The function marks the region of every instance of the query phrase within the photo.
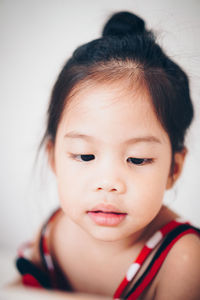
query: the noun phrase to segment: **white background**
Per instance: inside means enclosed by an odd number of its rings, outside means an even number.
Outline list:
[[[0,195],[1,199],[0,216],[0,250],[15,252],[17,248],[23,241],[32,238],[39,225],[57,203],[54,180],[45,163],[40,164],[40,158],[36,166],[34,161],[38,146],[44,132],[45,114],[52,86],[61,68],[68,57],[77,46],[100,36],[102,26],[112,12],[122,10],[129,10],[139,15],[145,19],[148,27],[156,30],[159,42],[166,50],[169,55],[184,68],[190,77],[192,98],[195,106],[196,116],[188,135],[187,142],[189,152],[182,177],[174,190],[169,193],[166,200],[176,210],[195,224],[200,226],[200,100],[199,74],[200,66],[200,23],[199,19],[200,9],[200,0],[103,0],[99,1],[91,0],[16,0],[0,0],[0,142]]]

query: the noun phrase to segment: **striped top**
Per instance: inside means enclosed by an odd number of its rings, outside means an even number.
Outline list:
[[[117,288],[113,296],[113,299],[126,299],[133,300],[138,299],[147,286],[150,284],[158,272],[168,253],[175,243],[184,235],[191,233],[200,235],[200,230],[181,219],[175,219],[163,226],[160,230],[156,231],[150,239],[146,243],[135,260],[130,265],[123,279]],[[48,246],[48,242],[51,226],[61,209],[59,208],[54,212],[43,226],[40,238],[40,254],[43,265],[43,270],[35,265],[28,259],[26,254],[27,250],[32,248],[33,243],[29,242],[24,244],[19,248],[16,263],[17,268],[21,275],[23,284],[31,286],[49,289],[54,289],[68,291],[72,291],[71,287],[62,273],[58,269],[50,253]],[[133,285],[132,283],[146,259],[157,246],[157,249],[153,257],[143,273],[142,274]]]

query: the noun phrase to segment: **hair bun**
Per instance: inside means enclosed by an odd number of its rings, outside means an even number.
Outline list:
[[[118,12],[120,13],[116,13],[108,20],[103,29],[102,35],[103,37],[108,36],[123,36],[129,34],[133,35],[134,34],[141,34],[145,32],[146,31],[145,26],[145,22],[139,17],[131,13],[127,12]]]

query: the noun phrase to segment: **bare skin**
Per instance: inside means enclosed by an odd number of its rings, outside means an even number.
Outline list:
[[[98,244],[96,248],[88,237],[75,236],[78,238],[72,240],[71,238],[67,239],[61,243],[63,229],[66,235],[70,237],[70,233],[65,230],[65,218],[61,216],[59,221],[53,231],[52,230],[51,250],[55,259],[61,267],[63,272],[68,279],[74,290],[84,292],[95,293],[104,295],[108,295],[112,297],[117,287],[125,275],[129,266],[137,256],[147,240],[155,231],[170,220],[171,220],[178,216],[164,206],[160,213],[149,228],[147,232],[136,242],[130,246],[122,248],[113,248],[109,243],[105,243],[101,249]],[[145,299],[150,299],[148,296],[154,288],[152,288]],[[82,238],[88,242],[82,243]],[[104,255],[100,255],[102,251],[104,251]],[[66,264],[62,264],[64,260]],[[62,247],[57,246],[62,244]]]
[[[149,237],[162,226],[178,216],[163,205],[163,197],[166,189],[170,189],[180,176],[184,162],[186,150],[174,154],[174,169],[172,174],[171,169],[172,154],[169,136],[162,127],[155,114],[148,93],[142,90],[130,91],[126,85],[121,82],[109,86],[96,84],[94,88],[89,87],[74,95],[65,111],[59,124],[55,144],[49,141],[47,148],[49,163],[55,175],[57,181],[60,204],[62,211],[52,229],[49,243],[51,254],[57,266],[68,280],[74,291],[80,293],[106,296],[112,298],[114,292],[126,273],[129,266],[137,256]],[[194,235],[187,235],[180,239],[170,252],[157,276],[141,296],[141,300],[163,300],[168,299],[179,300],[198,300],[200,296],[199,284],[200,272],[199,264],[200,240]],[[124,214],[123,220],[116,224],[112,224],[112,218],[107,223],[91,218],[91,214],[97,206],[112,207],[112,211]],[[36,264],[41,265],[38,250],[38,244],[36,240],[33,258]],[[85,161],[84,156],[89,159]]]
[[[152,223],[152,228],[140,242],[129,251],[113,254],[108,251],[107,256],[102,257],[97,261],[97,249],[91,251],[90,246],[79,248],[79,245],[71,245],[70,249],[67,243],[67,252],[62,239],[62,247],[58,247],[60,235],[58,232],[62,227],[63,219],[61,214],[52,228],[50,239],[50,243],[51,255],[61,266],[63,272],[69,280],[76,293],[72,295],[64,292],[53,292],[57,299],[75,299],[79,300],[92,298],[90,299],[111,299],[116,288],[125,274],[129,266],[139,252],[145,241],[155,230],[159,228],[167,222],[177,217],[177,214],[164,207],[157,218],[156,222]],[[195,260],[199,257],[199,251],[200,243],[198,237],[191,235],[187,235],[179,240],[170,252],[160,271],[149,287],[143,293],[140,299],[145,300],[153,299],[157,300],[160,299],[167,300],[171,298],[176,300],[183,299],[199,299],[199,289],[198,285],[199,271],[199,267]],[[32,261],[37,265],[42,268],[42,264],[39,253],[38,234],[32,256]],[[28,295],[27,289],[23,288],[19,281],[8,287],[12,289],[18,287],[18,292],[22,291]],[[81,251],[81,258],[77,260],[77,253],[74,252],[75,247]],[[51,296],[52,292],[41,291],[37,291],[39,294]],[[142,273],[151,258],[150,257],[141,271]],[[62,263],[63,259],[69,256],[69,260],[65,260],[65,264]],[[185,279],[189,283],[186,285],[182,284]],[[85,278],[84,285],[81,278]],[[84,254],[84,261],[81,259]],[[189,285],[195,288],[188,288]],[[110,265],[110,269],[105,267]],[[34,289],[29,290],[34,293]],[[95,284],[98,280],[98,285]],[[87,268],[84,267],[88,264]]]

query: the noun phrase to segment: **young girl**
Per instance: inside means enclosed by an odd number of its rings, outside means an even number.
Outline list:
[[[27,285],[59,290],[106,296],[116,299],[152,299],[195,300],[200,299],[200,290],[199,286],[200,270],[199,262],[200,248],[199,231],[188,223],[181,220],[178,215],[162,204],[165,190],[172,188],[181,173],[187,151],[184,142],[184,137],[193,117],[193,109],[189,92],[188,78],[181,68],[167,56],[156,42],[152,32],[146,30],[144,21],[131,13],[121,12],[113,15],[104,27],[102,37],[78,48],[67,62],[55,83],[48,111],[48,120],[46,132],[43,141],[45,145],[50,166],[55,175],[57,182],[60,207],[54,212],[43,226],[34,244],[30,244],[32,257],[25,257],[24,247],[20,247],[17,267],[22,276],[23,283]]]

